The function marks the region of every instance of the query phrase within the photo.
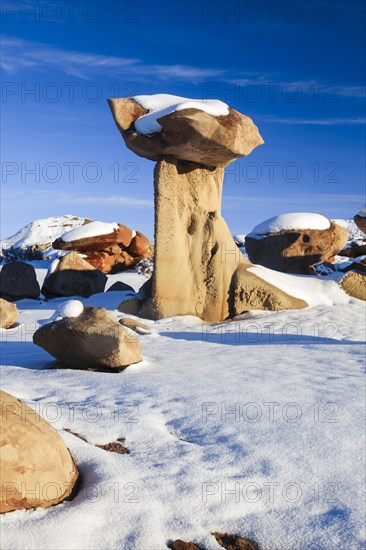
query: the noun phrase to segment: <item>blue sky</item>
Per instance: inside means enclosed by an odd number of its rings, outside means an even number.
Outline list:
[[[364,203],[365,179],[365,3],[360,0],[335,1],[197,0],[88,1],[69,2],[61,0],[10,2],[2,3],[2,63],[3,79],[1,104],[2,188],[1,196],[2,238],[6,238],[33,219],[67,213],[126,224],[153,237],[153,162],[138,157],[127,150],[113,122],[105,99],[141,94],[168,93],[196,98],[220,99],[255,120],[265,141],[264,145],[228,167],[224,183],[223,213],[233,233],[246,232],[262,220],[282,212],[313,211],[335,218],[353,216]]]

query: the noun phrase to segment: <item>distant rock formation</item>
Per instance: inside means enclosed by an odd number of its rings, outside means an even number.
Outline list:
[[[76,489],[79,476],[78,470],[69,451],[61,437],[55,429],[32,409],[15,397],[0,390],[1,413],[1,476],[0,513],[39,507],[47,508],[69,498]]]
[[[221,213],[221,201],[224,167],[237,158],[248,155],[254,148],[262,144],[263,140],[252,120],[231,108],[226,116],[216,116],[195,108],[189,108],[169,113],[157,119],[162,130],[151,135],[144,135],[136,131],[135,122],[149,111],[132,98],[109,99],[109,104],[116,123],[128,147],[138,155],[157,161],[154,174],[155,198],[155,265],[152,284],[152,297],[144,303],[141,315],[148,318],[160,318],[178,315],[195,315],[207,321],[220,321],[251,309],[290,309],[307,307],[305,302],[289,295],[247,271],[251,264],[245,260],[236,245]]]
[[[117,272],[130,267],[147,257],[151,257],[153,253],[149,241],[142,233],[133,231],[127,227],[121,224],[116,225],[117,228],[108,233],[104,233],[91,236],[83,236],[83,232],[78,229],[76,238],[70,239],[71,234],[66,234],[67,240],[62,236],[55,240],[52,245],[55,250],[69,250],[82,253],[86,261],[97,269],[106,274],[113,272]],[[95,223],[101,222],[93,222],[84,230],[86,231]]]
[[[28,298],[33,299],[37,299],[40,294],[40,289],[35,270],[33,266],[24,262],[18,261],[14,261],[4,265],[0,273],[0,297],[1,297],[9,301],[14,301]]]
[[[137,362],[141,361],[141,350],[139,341],[136,335],[122,326],[110,311],[100,308],[85,306],[80,314],[76,316],[62,318],[45,324],[34,333],[33,342],[44,349],[58,360],[61,367],[70,368],[102,370],[107,369],[115,369],[119,370]]]
[[[313,267],[322,262],[330,262],[335,255],[346,245],[348,238],[348,231],[330,220],[328,229],[286,229],[276,232],[267,233],[263,235],[249,234],[245,236],[245,243],[246,251],[251,262],[278,271],[297,274],[308,274],[313,272]]]

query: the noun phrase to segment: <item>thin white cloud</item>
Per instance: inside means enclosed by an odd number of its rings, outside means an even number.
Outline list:
[[[265,76],[258,73],[248,73],[245,78],[240,78],[226,80],[229,84],[243,87],[254,86],[260,86],[267,90],[273,90],[273,94],[277,89],[284,90],[289,94],[299,92],[297,93],[311,94],[315,97],[320,96],[325,101],[334,102],[338,97],[361,98],[366,98],[366,90],[365,86],[355,85],[346,85],[335,81],[303,80],[293,79],[295,80],[283,80],[274,74]]]
[[[285,118],[270,116],[259,116],[259,115],[255,118],[265,121],[277,124],[294,125],[324,126],[357,125],[362,125],[366,124],[366,117],[349,117],[327,118],[318,119],[296,118]]]
[[[183,80],[200,80],[215,77],[222,75],[225,71],[213,68],[201,68],[183,65],[151,65],[145,64],[139,59],[104,55],[93,53],[85,53],[67,50],[54,46],[14,37],[2,36],[1,41],[2,48],[1,65],[2,69],[8,73],[15,74],[27,69],[60,71],[70,76],[86,79],[97,72],[116,76],[123,73],[124,77],[154,78],[164,80],[171,78]]]

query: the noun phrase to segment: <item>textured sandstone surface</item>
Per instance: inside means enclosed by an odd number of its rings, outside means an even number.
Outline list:
[[[366,273],[351,271],[346,276],[342,278],[340,284],[344,291],[349,295],[353,297],[361,300],[366,301]]]
[[[24,262],[19,261],[16,261],[5,264],[0,272],[0,296],[10,301],[13,301],[27,298],[36,299],[40,296],[40,288],[36,276],[35,270],[33,266]]]
[[[76,485],[79,476],[77,468],[63,440],[55,429],[32,409],[10,394],[0,391],[1,413],[1,438],[0,442],[1,462],[1,488],[0,513],[21,509],[27,509],[35,507],[42,507],[46,508],[62,501],[71,495]]]
[[[16,305],[7,301],[0,297],[0,327],[6,329],[10,328],[16,321],[18,317],[19,313]]]

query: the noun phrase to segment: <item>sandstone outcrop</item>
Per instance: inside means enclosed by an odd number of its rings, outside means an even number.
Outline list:
[[[364,233],[366,233],[366,203],[361,210],[354,217],[354,221],[358,228]]]
[[[366,273],[363,273],[355,271],[349,271],[346,276],[341,279],[340,285],[345,292],[349,295],[353,297],[361,300],[366,301]]]
[[[237,247],[221,214],[221,201],[224,167],[232,161],[246,155],[263,142],[257,128],[250,118],[230,109],[227,116],[215,116],[197,109],[186,109],[174,112],[157,119],[163,130],[148,136],[136,132],[135,121],[148,112],[132,98],[109,99],[109,104],[116,123],[128,147],[141,156],[158,161],[154,173],[155,203],[155,267],[152,277],[152,294],[143,305],[140,315],[149,318],[159,318],[177,315],[195,315],[207,321],[219,321],[239,314],[249,309],[286,309],[307,307],[307,303],[289,295],[247,271],[252,264],[244,259]]]
[[[56,260],[55,267],[51,267],[42,287],[42,293],[45,297],[50,298],[61,296],[76,296],[88,297],[93,294],[104,291],[105,285],[107,281],[106,275],[92,266],[75,252],[71,252],[58,260]]]
[[[121,224],[116,224],[117,228],[111,232],[92,236],[88,236],[71,240],[65,241],[62,236],[54,241],[52,247],[58,250],[68,250],[82,253],[85,260],[94,267],[106,274],[118,272],[128,268],[134,265],[144,258],[152,256],[152,252],[149,241],[142,233],[133,231],[127,227]]]
[[[46,508],[56,504],[70,497],[77,487],[78,471],[70,453],[61,437],[54,428],[27,405],[8,393],[0,391],[1,413],[1,485],[0,514],[15,510],[39,507]]]
[[[348,238],[348,230],[330,221],[330,227],[324,230],[314,229],[298,229],[284,230],[263,235],[248,234],[245,239],[246,251],[251,262],[262,265],[270,269],[288,273],[305,274],[311,273],[314,266],[323,262],[329,262],[346,245]]]
[[[35,270],[33,266],[24,262],[18,261],[14,261],[4,265],[0,273],[0,297],[1,297],[9,301],[14,301],[28,298],[33,299],[37,299],[40,294],[40,288],[36,276]]]
[[[19,313],[16,305],[4,299],[0,298],[0,327],[6,329],[10,328],[16,321],[18,317]]]
[[[45,324],[34,333],[33,342],[55,357],[63,367],[85,369],[89,368],[97,370],[112,369],[119,370],[141,360],[141,350],[139,341],[136,335],[124,328],[117,320],[110,311],[105,309],[85,306],[81,314],[76,317],[67,317]]]

